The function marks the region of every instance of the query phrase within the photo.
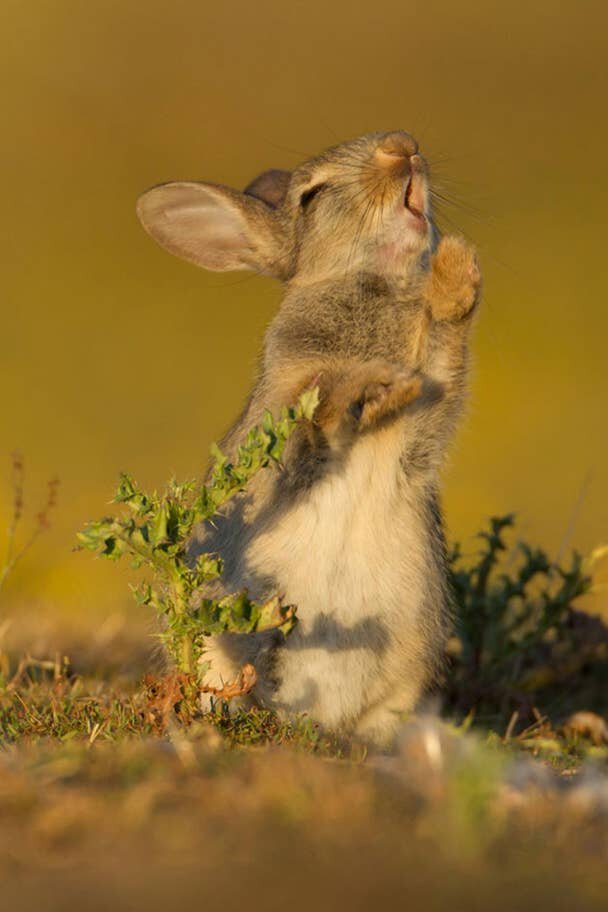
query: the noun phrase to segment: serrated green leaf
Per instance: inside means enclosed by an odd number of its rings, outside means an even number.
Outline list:
[[[169,512],[166,504],[162,504],[148,522],[148,538],[153,547],[157,547],[161,544],[167,541],[167,535]]]
[[[298,403],[297,410],[298,416],[307,420],[312,420],[319,403],[319,387],[315,386],[301,394]]]

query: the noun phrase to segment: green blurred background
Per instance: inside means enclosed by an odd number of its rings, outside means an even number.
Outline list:
[[[264,167],[289,167],[330,144],[372,130],[406,128],[418,137],[445,192],[463,205],[446,205],[441,225],[459,229],[479,245],[485,276],[485,301],[474,344],[475,366],[471,405],[445,473],[445,507],[450,538],[469,538],[488,514],[518,511],[521,531],[556,552],[566,543],[585,550],[608,538],[608,427],[605,419],[607,310],[605,234],[608,180],[606,174],[607,7],[599,2],[433,2],[243,2],[75,0],[4,0],[0,17],[4,49],[0,59],[2,94],[2,380],[0,508],[7,517],[10,507],[9,451],[18,446],[25,454],[28,474],[27,506],[34,511],[48,477],[57,472],[63,483],[53,529],[22,563],[2,597],[15,608],[93,617],[131,610],[123,573],[71,550],[78,527],[103,513],[121,469],[132,471],[145,485],[159,486],[173,473],[180,477],[201,474],[210,442],[232,421],[249,389],[264,328],[280,301],[278,286],[257,276],[207,274],[168,256],[145,235],[134,215],[135,198],[148,185],[170,179],[208,179],[242,187]]]

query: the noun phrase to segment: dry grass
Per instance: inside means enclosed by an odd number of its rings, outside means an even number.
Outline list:
[[[95,672],[89,645],[74,662],[83,672],[74,676],[63,661],[17,667],[6,655],[3,664],[11,670],[0,695],[0,864],[6,908],[60,910],[77,905],[92,909],[161,909],[169,903],[213,909],[250,908],[390,908],[402,902],[413,908],[521,909],[536,908],[601,909],[608,881],[608,789],[606,749],[554,731],[543,721],[519,738],[476,736],[427,716],[404,723],[400,748],[395,756],[366,756],[361,747],[331,740],[309,722],[289,726],[262,712],[198,717],[185,726],[179,712],[171,714],[161,735],[150,722],[145,687],[115,671],[104,677]],[[527,755],[529,751],[549,756],[556,751],[576,773],[566,776]]]

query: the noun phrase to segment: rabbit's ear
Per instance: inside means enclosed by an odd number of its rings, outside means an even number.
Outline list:
[[[280,231],[276,218],[271,208],[262,201],[220,185],[192,182],[174,182],[151,188],[140,197],[137,204],[137,213],[144,228],[159,244],[173,254],[209,270],[222,271],[249,269],[275,276],[280,275]]]
[[[278,208],[283,204],[292,176],[291,172],[277,169],[272,169],[262,173],[247,185],[244,191],[245,194],[258,198],[273,208]]]

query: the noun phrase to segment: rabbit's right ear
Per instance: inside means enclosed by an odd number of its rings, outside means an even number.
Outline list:
[[[288,171],[277,169],[270,169],[260,174],[245,188],[244,193],[257,198],[263,201],[273,208],[279,208],[284,202],[291,180],[292,174]]]
[[[249,269],[273,276],[281,276],[281,228],[271,207],[261,200],[220,185],[192,182],[175,182],[153,187],[140,197],[137,204],[137,213],[144,228],[159,244],[173,254],[197,265],[215,271]]]

